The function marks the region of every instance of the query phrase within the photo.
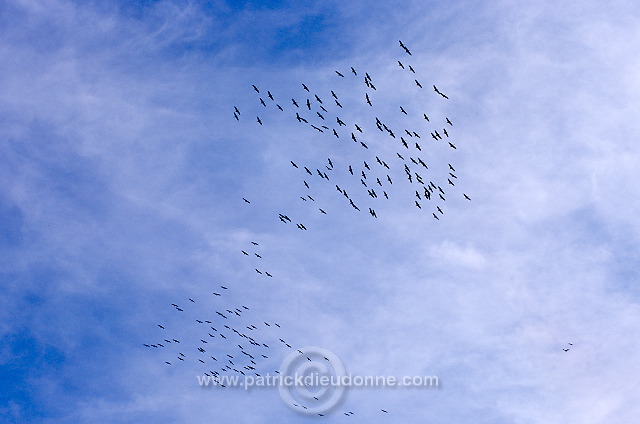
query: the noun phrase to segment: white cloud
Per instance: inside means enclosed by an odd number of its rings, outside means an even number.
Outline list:
[[[6,4],[8,18],[24,17],[0,34],[1,139],[0,206],[20,218],[8,221],[20,244],[3,246],[2,336],[27,327],[39,344],[54,346],[65,359],[58,365],[44,359],[31,366],[57,370],[33,379],[31,391],[49,422],[204,421],[239,417],[248,422],[302,421],[279,403],[276,393],[204,393],[195,384],[195,367],[182,374],[139,346],[161,322],[176,320],[170,303],[193,296],[199,302],[224,283],[230,287],[228,302],[252,304],[251,319],[279,320],[294,345],[321,345],[337,353],[351,370],[364,373],[437,374],[444,380],[441,391],[368,391],[352,393],[344,406],[370,422],[430,416],[434,421],[527,422],[630,422],[639,415],[634,377],[638,307],[634,281],[637,253],[638,146],[637,7],[627,3],[461,3],[317,4],[235,12],[226,7],[207,11],[195,3],[160,2],[131,17],[123,9],[52,1]],[[364,158],[362,150],[307,130],[290,116],[291,96],[303,101],[302,81],[326,99],[333,88],[345,103],[344,119],[363,123],[374,112],[398,129],[414,123],[399,114],[399,104],[418,116],[425,110],[436,120],[451,117],[456,152],[421,138],[434,179],[453,162],[458,179],[449,192],[440,222],[413,206],[413,189],[406,185],[396,151],[404,151],[389,138],[367,139],[393,166],[394,187],[390,203],[377,202],[378,221],[353,211],[333,186],[342,183],[363,206],[369,201],[356,182],[333,177]],[[289,159],[316,170],[330,157],[337,165],[329,185],[309,176],[315,203],[298,199],[306,191]],[[362,103],[363,90],[333,73],[353,66],[371,74],[377,86],[373,109]],[[250,92],[252,83],[274,94],[287,113],[267,113]],[[426,88],[418,95],[409,74],[400,72],[396,59],[413,64]],[[17,397],[3,406],[24,415],[35,401]],[[305,233],[277,221],[278,212],[310,227]],[[436,102],[430,87],[434,82],[451,96],[449,102]],[[329,16],[309,35],[304,28],[313,14]],[[241,255],[254,239],[263,258]],[[413,49],[411,58],[397,48],[398,37]],[[233,104],[243,110],[241,123],[232,119]],[[184,321],[184,337],[196,337],[196,330]],[[255,267],[271,270],[275,278],[259,277]],[[300,34],[281,47],[287,32]],[[253,121],[258,113],[265,119],[262,128]],[[383,404],[390,416],[378,414]]]

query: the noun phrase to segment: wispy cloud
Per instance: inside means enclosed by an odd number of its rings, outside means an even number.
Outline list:
[[[179,321],[171,303],[197,299],[193,314],[205,314],[214,303],[211,292],[228,284],[224,302],[251,305],[246,319],[279,322],[293,346],[318,345],[332,350],[356,373],[439,375],[443,384],[439,391],[352,390],[344,406],[371,423],[427,417],[434,421],[481,422],[630,422],[639,415],[634,377],[638,312],[637,270],[638,150],[637,143],[639,10],[627,2],[488,3],[406,2],[186,3],[174,2],[89,4],[52,0],[44,2],[12,1],[0,6],[0,158],[0,323],[0,368],[6,382],[0,412],[7,422],[203,422],[241,419],[248,422],[305,421],[281,404],[276,391],[207,391],[195,385],[196,364],[168,368],[158,352],[143,348],[161,322],[175,323],[175,331],[195,339],[195,324]],[[395,199],[382,206],[377,220],[352,210],[336,192],[333,181],[323,186],[315,178],[307,191],[290,160],[317,168],[331,157],[340,173],[364,156],[350,145],[320,135],[294,121],[291,97],[304,101],[303,82],[328,100],[332,89],[340,94],[347,122],[363,122],[374,111],[402,129],[401,105],[416,116],[451,117],[457,150],[429,147],[432,176],[455,164],[457,181],[440,222],[411,205],[412,189],[394,188]],[[378,89],[374,107],[364,105],[361,86],[334,74],[353,66],[372,75]],[[392,177],[403,178],[395,145],[373,139],[377,150],[393,164]],[[271,91],[287,112],[261,107],[250,84]],[[426,90],[420,92],[395,61],[413,65]],[[308,232],[277,221],[280,212],[308,225]],[[432,83],[448,93],[449,102],[434,101]],[[253,240],[262,259],[241,254]],[[412,48],[411,58],[398,49],[398,38]],[[257,266],[272,272],[272,279],[253,271]],[[239,123],[233,117],[234,104],[243,112]],[[298,199],[302,194],[314,195],[315,203]],[[358,197],[357,183],[344,185]],[[348,419],[339,413],[326,420]]]

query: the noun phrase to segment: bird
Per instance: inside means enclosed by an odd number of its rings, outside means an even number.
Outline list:
[[[403,64],[399,61],[398,62],[399,66],[403,69],[405,69]]]
[[[257,118],[257,122],[261,125],[263,125],[262,122],[258,116]]]
[[[295,101],[296,100],[292,98],[291,101],[292,99],[293,104],[297,107],[299,107],[298,103]]]
[[[290,161],[293,167],[298,168],[298,166],[292,161]]]
[[[418,87],[423,88],[421,84],[419,83],[417,79],[416,78],[415,82]]]
[[[450,126],[452,126],[452,124],[449,118],[447,116],[446,121]]]
[[[253,89],[258,93],[260,92],[258,88],[254,85],[252,85]]]
[[[306,85],[304,84],[302,84],[304,90],[306,90],[307,92],[311,92],[310,91]]]
[[[245,198],[241,198],[247,203],[250,204],[251,202]]]
[[[344,77],[344,75],[338,71],[337,70],[334,72],[337,72],[335,73],[341,77]]]
[[[469,196],[463,193],[463,195],[466,199],[470,201],[471,200]]]

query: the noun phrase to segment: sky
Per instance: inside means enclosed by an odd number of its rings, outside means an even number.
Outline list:
[[[0,8],[0,423],[83,423],[336,422],[519,423],[526,424],[638,422],[640,309],[639,305],[640,121],[640,4],[629,1],[331,1],[132,1],[4,0]],[[273,343],[264,369],[276,369],[289,353],[278,337],[298,348],[315,345],[334,353],[354,375],[438,375],[439,388],[352,388],[339,408],[323,417],[300,414],[284,405],[276,389],[226,390],[199,387],[195,377],[205,371],[196,360],[176,362],[175,343],[161,350],[143,346],[172,335],[188,349],[201,338],[196,318],[243,305],[250,307],[236,321],[279,323],[280,328],[260,326],[259,334]],[[373,114],[401,133],[406,124],[422,130],[423,157],[448,194],[436,221],[432,205],[419,210],[396,153],[412,155],[395,140],[374,128]],[[303,102],[314,93],[330,104],[333,89],[344,104],[343,120],[367,123],[362,136],[370,149],[351,143],[347,129],[339,140],[296,121],[291,97]],[[374,173],[382,169],[373,158],[377,154],[391,165],[390,199],[372,199],[346,171],[366,158]],[[449,128],[450,140],[432,141],[421,113]],[[342,183],[363,208],[356,212],[333,187]],[[326,170],[333,181],[305,175],[302,165]],[[446,183],[449,162],[456,170],[455,187]],[[377,90],[367,90],[361,78],[366,70]],[[397,66],[398,60],[416,69],[415,76]],[[278,212],[292,217],[293,223],[280,223]],[[364,103],[364,92],[371,93],[375,106]],[[412,51],[410,57],[398,46],[399,39]],[[224,341],[211,352],[228,352]],[[435,83],[448,99],[430,89]],[[366,213],[375,204],[377,219]]]

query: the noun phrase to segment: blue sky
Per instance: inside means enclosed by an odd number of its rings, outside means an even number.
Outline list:
[[[282,404],[276,390],[214,391],[197,387],[195,375],[203,372],[194,361],[168,367],[165,354],[141,345],[164,336],[156,324],[163,323],[186,340],[199,338],[194,318],[220,307],[252,306],[241,319],[281,323],[282,329],[263,330],[265,339],[283,337],[294,346],[321,346],[335,353],[354,374],[437,375],[443,383],[439,390],[352,390],[342,407],[359,415],[349,419],[339,412],[323,418],[327,423],[357,418],[368,422],[579,423],[636,422],[640,417],[637,363],[638,341],[639,178],[640,6],[628,1],[599,2],[335,1],[94,2],[9,0],[0,6],[0,422],[9,423],[270,422],[300,423],[318,418],[297,414]],[[349,192],[357,193],[358,181],[346,180],[346,166],[381,153],[401,180],[402,168],[389,137],[371,140],[371,152],[340,143],[294,121],[291,96],[304,102],[303,82],[328,101],[332,89],[344,99],[346,119],[358,122],[374,110],[392,126],[409,125],[397,105],[420,117],[423,109],[435,120],[451,117],[455,151],[420,138],[434,174],[455,163],[457,178],[439,222],[413,206],[411,185],[394,185],[392,201],[377,204],[378,220],[352,210],[330,185],[313,178],[314,203],[301,201],[303,172],[288,161],[316,169],[332,158]],[[374,109],[363,103],[364,85],[348,74],[351,66],[369,73],[377,86]],[[281,99],[286,112],[261,107],[251,83]],[[412,64],[426,89],[421,93],[395,61]],[[283,212],[309,228],[303,232],[276,219]],[[275,349],[266,365],[276,367],[288,352]],[[451,98],[445,102],[428,87],[436,83]],[[220,299],[210,300],[221,284],[230,287]],[[191,307],[179,317],[170,303]],[[399,38],[413,51],[409,57],[397,46]],[[273,279],[256,274],[256,266],[271,271]],[[233,105],[242,110],[241,121],[233,119]],[[248,248],[264,258],[243,256]]]

